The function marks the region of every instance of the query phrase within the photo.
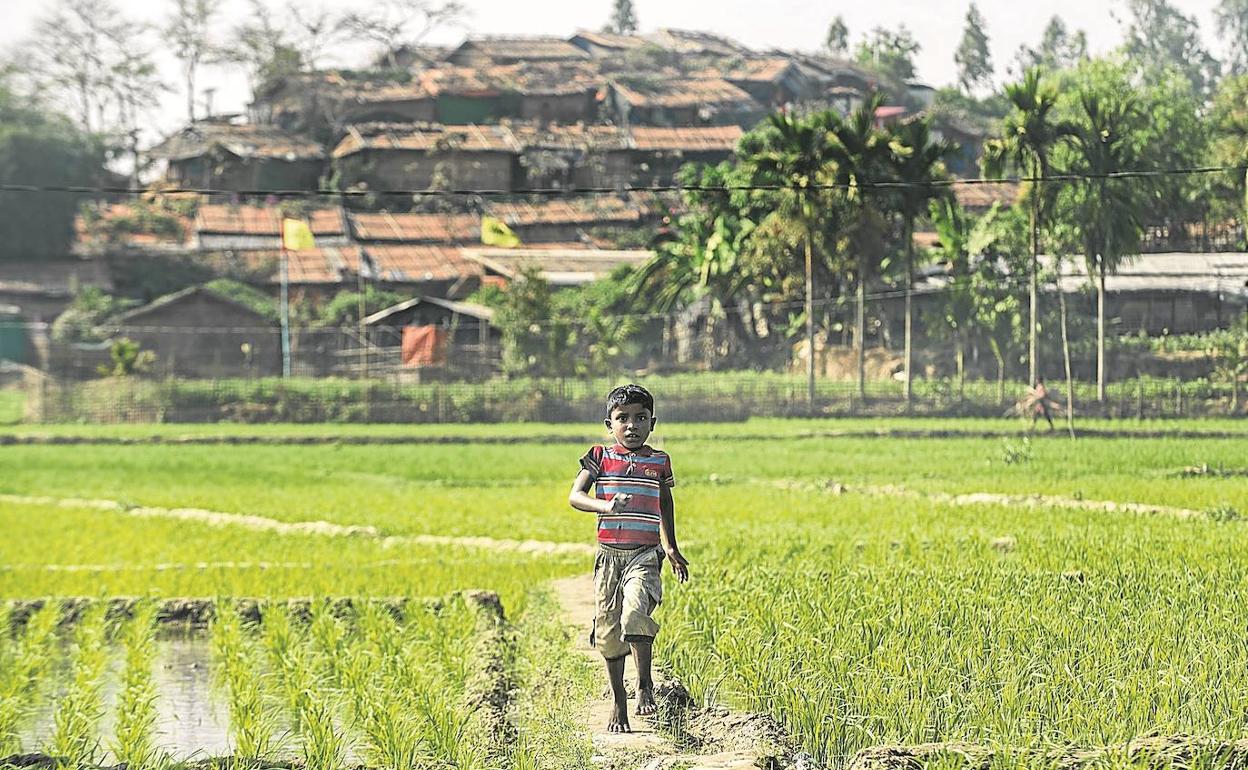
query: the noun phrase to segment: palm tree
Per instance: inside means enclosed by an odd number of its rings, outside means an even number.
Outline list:
[[[671,232],[656,245],[655,256],[640,267],[634,277],[636,292],[650,308],[659,312],[669,312],[677,306],[705,297],[710,299],[714,311],[727,317],[745,345],[753,343],[743,323],[734,323],[740,316],[727,311],[748,288],[753,276],[741,266],[741,257],[755,224],[741,209],[721,195],[688,191],[682,195],[685,211],[673,224]],[[731,170],[725,163],[714,167],[688,166],[681,170],[681,182],[693,186],[714,187],[733,183]]]
[[[1051,86],[1041,85],[1041,68],[1034,67],[1027,70],[1021,83],[1006,85],[1006,95],[1012,107],[1003,124],[1002,136],[985,144],[984,168],[989,175],[1001,177],[1011,166],[1035,181],[1030,184],[1027,196],[1027,205],[1030,221],[1031,258],[1029,273],[1029,328],[1028,332],[1029,380],[1033,384],[1040,372],[1038,356],[1038,290],[1039,276],[1038,261],[1040,232],[1045,223],[1052,195],[1042,181],[1049,176],[1051,152],[1062,141],[1073,133],[1072,127],[1053,118],[1057,102],[1056,92]]]
[[[808,384],[808,403],[813,412],[815,401],[814,295],[814,240],[829,206],[828,184],[834,180],[836,158],[841,156],[837,148],[838,135],[843,123],[835,113],[825,111],[800,118],[787,114],[775,114],[770,117],[762,146],[750,155],[749,164],[755,181],[772,183],[780,187],[779,209],[781,214],[797,220],[803,232],[805,271],[804,309],[808,352],[807,370]]]
[[[894,181],[900,183],[895,199],[898,210],[903,219],[906,260],[904,315],[904,397],[907,408],[911,405],[913,357],[912,337],[913,317],[912,306],[914,275],[914,232],[916,220],[928,207],[930,200],[948,194],[948,189],[938,187],[937,183],[945,178],[943,160],[955,150],[954,145],[943,140],[933,140],[928,119],[909,121],[897,128],[891,146],[891,171]]]
[[[838,141],[831,145],[833,165],[832,181],[844,191],[843,196],[848,208],[847,215],[854,233],[856,300],[855,338],[857,365],[857,385],[860,398],[865,399],[865,291],[871,269],[879,264],[883,229],[878,208],[867,206],[865,192],[872,190],[874,184],[887,179],[890,154],[889,135],[876,125],[876,112],[883,103],[883,95],[876,94],[867,100],[845,120],[838,122],[833,131]]]
[[[1106,396],[1105,329],[1106,275],[1117,271],[1123,261],[1138,252],[1143,230],[1140,213],[1148,203],[1135,184],[1115,184],[1107,175],[1133,168],[1137,156],[1129,138],[1130,128],[1140,116],[1137,106],[1129,96],[1111,95],[1105,98],[1098,94],[1086,91],[1081,95],[1078,131],[1075,136],[1073,166],[1070,171],[1087,177],[1085,183],[1071,190],[1070,223],[1080,236],[1089,279],[1095,282],[1097,293],[1097,399],[1103,403]]]

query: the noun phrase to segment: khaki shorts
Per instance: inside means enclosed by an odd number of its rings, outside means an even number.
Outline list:
[[[660,628],[651,615],[662,599],[661,569],[664,552],[658,547],[644,546],[634,549],[622,549],[600,544],[594,570],[596,597],[596,614],[590,634],[590,642],[608,661],[630,654],[630,642],[652,642]]]

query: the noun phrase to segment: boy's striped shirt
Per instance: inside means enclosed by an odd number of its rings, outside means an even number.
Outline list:
[[[617,444],[611,447],[601,445],[592,447],[581,459],[581,467],[589,473],[596,489],[596,498],[609,501],[617,494],[629,494],[630,498],[624,509],[618,513],[598,515],[598,543],[620,547],[660,545],[661,486],[673,487],[675,483],[669,455],[646,445],[633,452]]]

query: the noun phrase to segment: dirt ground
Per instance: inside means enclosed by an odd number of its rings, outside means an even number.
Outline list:
[[[655,682],[661,713],[670,715],[670,724],[658,724],[656,719],[636,716],[634,686],[637,677],[630,657],[626,663],[626,680],[629,684],[631,733],[608,733],[606,727],[612,706],[601,656],[589,645],[588,633],[594,610],[593,575],[581,575],[552,582],[565,624],[575,629],[576,653],[584,656],[603,672],[601,695],[584,706],[581,722],[585,733],[593,742],[595,764],[618,770],[635,768],[642,770],[741,770],[800,768],[780,727],[768,718],[760,715],[734,713],[722,708],[700,709],[694,707],[684,687],[677,682],[664,679],[660,661],[656,661]]]

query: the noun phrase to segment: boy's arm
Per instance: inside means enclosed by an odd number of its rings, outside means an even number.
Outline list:
[[[575,480],[568,498],[570,505],[577,510],[599,514],[609,514],[621,509],[628,501],[630,495],[616,495],[610,500],[602,500],[587,494],[587,490],[593,482],[593,478],[588,470],[582,469]]]
[[[670,488],[665,484],[660,484],[661,523],[660,530],[661,538],[665,552],[671,562],[673,571],[681,582],[687,581],[689,576],[688,561],[680,552],[677,544],[674,520],[674,502]]]

